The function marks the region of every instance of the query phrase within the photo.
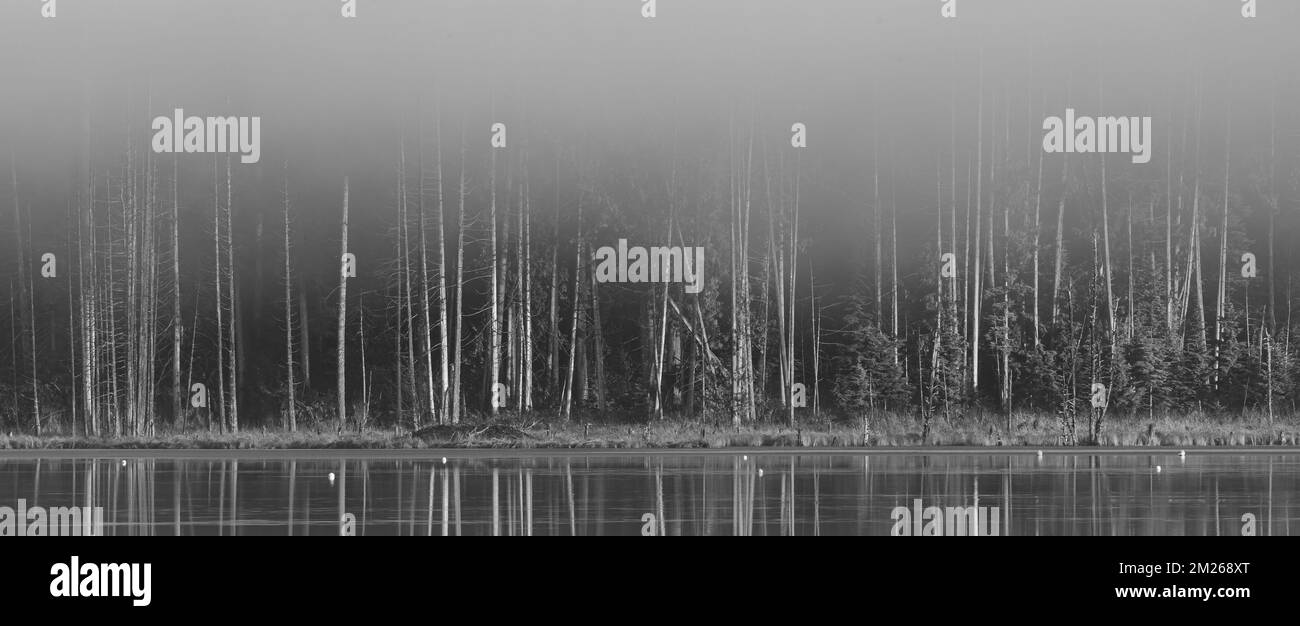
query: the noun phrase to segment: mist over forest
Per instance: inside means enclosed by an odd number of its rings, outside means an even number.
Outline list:
[[[540,420],[706,420],[718,423],[857,422],[892,413],[923,424],[987,417],[1013,431],[1017,419],[1057,420],[1063,443],[1098,441],[1109,422],[1192,414],[1256,420],[1294,414],[1300,387],[1300,346],[1291,343],[1300,229],[1300,83],[1295,72],[1300,6],[1271,2],[1245,20],[1236,1],[962,1],[956,19],[940,18],[937,2],[659,2],[656,18],[643,18],[637,0],[361,2],[354,20],[327,1],[61,2],[57,19],[42,19],[36,2],[0,6],[0,257],[9,269],[0,281],[0,429],[39,434],[149,435],[164,429],[416,428],[513,415]],[[1067,114],[1151,118],[1151,160],[1135,164],[1129,154],[1045,153],[1043,120]],[[193,116],[257,116],[261,156],[154,152],[152,121],[180,109]],[[595,251],[623,239],[634,246],[702,247],[702,292],[674,283],[598,280]],[[342,254],[355,257],[355,277],[340,276]],[[807,147],[791,145],[799,123]]]

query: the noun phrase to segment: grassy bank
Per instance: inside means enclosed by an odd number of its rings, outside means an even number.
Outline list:
[[[805,418],[795,426],[769,422],[734,427],[727,421],[675,418],[662,421],[602,421],[581,417],[567,422],[535,416],[504,418],[492,421],[468,421],[455,426],[432,426],[413,432],[408,429],[342,429],[335,422],[300,428],[297,432],[256,429],[228,435],[214,432],[164,432],[152,437],[101,438],[63,435],[36,436],[12,433],[0,435],[0,449],[415,449],[438,448],[670,448],[790,447],[1027,446],[1047,447],[1061,445],[1060,427],[1054,415],[1016,415],[1011,437],[1005,434],[1005,416],[968,416],[948,422],[939,418],[931,422],[928,440],[923,440],[920,423],[912,415],[880,415],[864,420]],[[1300,415],[1275,418],[1271,425],[1264,415],[1226,416],[1191,414],[1182,416],[1146,418],[1115,416],[1108,418],[1096,445],[1103,447],[1163,446],[1186,447],[1295,445],[1300,444]],[[1081,438],[1087,425],[1077,425]]]

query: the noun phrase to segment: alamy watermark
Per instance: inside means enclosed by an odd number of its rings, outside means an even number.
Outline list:
[[[1064,118],[1051,115],[1043,120],[1044,135],[1042,145],[1046,153],[1132,153],[1132,163],[1147,164],[1151,158],[1151,117],[1098,117],[1076,116],[1074,109],[1067,107]]]
[[[260,159],[260,117],[211,117],[185,116],[182,108],[176,108],[172,116],[158,116],[153,119],[151,128],[154,132],[152,148],[155,153],[240,153],[240,162],[246,164],[257,163]]]
[[[103,507],[47,507],[36,506],[28,507],[25,499],[19,499],[16,507],[0,506],[0,537],[29,536],[103,536],[104,526]]]
[[[969,506],[945,507],[933,506],[923,507],[921,498],[913,499],[913,505],[911,509],[901,506],[893,508],[891,517],[895,522],[890,532],[891,536],[1000,536],[1000,507]]]
[[[598,264],[595,270],[596,280],[603,283],[614,282],[684,282],[686,293],[697,294],[703,290],[704,280],[703,272],[704,258],[704,247],[662,246],[628,246],[627,239],[619,239],[617,246],[602,246],[595,251],[594,259]]]
[[[49,590],[52,597],[123,597],[132,599],[134,607],[148,606],[151,602],[151,563],[80,563],[79,557],[71,556],[68,563],[56,563],[50,568],[51,581]]]

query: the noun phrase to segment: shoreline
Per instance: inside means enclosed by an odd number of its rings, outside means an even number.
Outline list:
[[[1001,417],[980,417],[951,424],[935,419],[927,437],[922,437],[920,425],[910,415],[879,416],[864,425],[816,418],[793,427],[769,422],[738,426],[702,420],[668,420],[646,423],[545,422],[514,418],[427,427],[419,430],[365,428],[359,431],[341,429],[331,422],[293,432],[274,430],[248,430],[232,434],[201,431],[159,433],[151,437],[96,437],[57,435],[0,434],[0,454],[11,451],[79,451],[181,450],[214,451],[261,450],[267,451],[504,450],[595,450],[714,451],[757,450],[901,451],[927,449],[968,451],[1099,450],[1219,449],[1232,450],[1273,449],[1300,446],[1300,416],[1289,416],[1269,422],[1265,419],[1194,416],[1147,419],[1113,418],[1107,421],[1098,440],[1063,446],[1055,416],[1017,416],[1014,435],[1006,438]]]
[[[1042,451],[1043,458],[1085,456],[1126,456],[1179,457],[1179,452],[1186,452],[1186,457],[1248,455],[1300,455],[1300,446],[1246,447],[1177,448],[1169,447],[1135,448],[1060,447],[1052,448],[924,447],[908,448],[756,448],[705,449],[701,448],[459,448],[387,449],[324,448],[318,449],[177,449],[155,448],[113,449],[20,449],[0,450],[0,461],[16,461],[44,459],[156,459],[207,460],[351,460],[384,459],[421,461],[474,461],[505,458],[631,457],[640,456],[690,457],[716,455],[745,455],[757,457],[821,456],[980,456],[1035,457]]]

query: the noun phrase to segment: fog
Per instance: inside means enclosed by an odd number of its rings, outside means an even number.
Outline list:
[[[1224,121],[1233,114],[1233,151],[1246,160],[1264,155],[1274,113],[1278,136],[1293,137],[1300,4],[1261,1],[1256,19],[1242,19],[1236,0],[956,0],[957,18],[942,19],[939,0],[825,1],[658,0],[656,18],[643,19],[639,0],[500,0],[488,1],[358,0],[356,19],[343,19],[334,0],[58,1],[56,19],[41,18],[41,0],[14,0],[0,5],[0,147],[15,158],[35,213],[67,207],[67,191],[88,140],[95,157],[120,155],[127,129],[144,142],[151,118],[183,107],[187,114],[261,116],[261,161],[235,172],[275,187],[287,162],[305,206],[335,205],[342,174],[353,177],[359,199],[391,193],[401,137],[410,138],[439,111],[449,146],[464,132],[471,163],[485,163],[489,123],[506,122],[512,138],[545,153],[575,149],[594,161],[618,154],[639,156],[638,166],[725,158],[728,133],[752,132],[767,146],[788,145],[791,123],[807,124],[809,147],[799,155],[809,237],[822,236],[819,253],[854,245],[874,166],[891,182],[903,234],[935,204],[935,161],[957,155],[957,171],[973,151],[982,92],[986,120],[1000,118],[1013,159],[1039,149],[1042,119],[1072,106],[1085,115],[1152,115],[1154,159],[1138,167],[1116,158],[1116,175],[1150,179],[1164,173],[1166,153],[1199,88],[1206,161],[1221,158]],[[211,178],[211,156],[182,155],[181,169]],[[1295,152],[1293,142],[1283,146],[1281,160]]]

